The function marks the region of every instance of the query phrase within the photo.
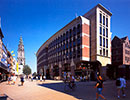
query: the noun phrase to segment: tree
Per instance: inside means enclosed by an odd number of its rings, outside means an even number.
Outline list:
[[[27,75],[31,74],[31,69],[28,65],[24,65],[23,72],[26,76]]]

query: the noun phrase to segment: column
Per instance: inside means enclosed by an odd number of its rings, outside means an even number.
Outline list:
[[[62,77],[62,66],[60,61],[59,63],[59,72],[60,80]]]
[[[71,73],[74,77],[75,73],[74,71],[76,66],[73,59],[72,57],[71,63],[70,67],[71,65]]]
[[[53,79],[53,65],[51,63],[50,70],[51,71],[50,74],[51,79]]]

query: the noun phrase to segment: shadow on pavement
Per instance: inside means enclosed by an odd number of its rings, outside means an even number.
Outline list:
[[[94,84],[93,84],[89,85],[91,84],[86,84],[86,82],[82,83],[80,82],[76,82],[76,86],[77,86],[75,90],[74,91],[70,89],[68,89],[70,90],[66,92],[65,90],[64,92],[65,83],[61,82],[62,83],[47,83],[39,84],[37,85],[52,89],[57,91],[62,92],[75,97],[76,98],[80,100],[95,100],[95,95],[96,91],[95,93],[96,90],[93,88]],[[88,92],[89,90],[89,94]]]
[[[14,100],[7,95],[5,94],[0,94],[0,100],[8,100],[6,99],[10,100]]]

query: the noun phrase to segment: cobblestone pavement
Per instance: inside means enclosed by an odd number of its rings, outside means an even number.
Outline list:
[[[95,84],[95,82],[76,82],[77,87],[75,91],[71,91],[71,89],[69,92],[65,92],[64,89],[65,84],[61,81],[47,80],[44,82],[36,81],[30,82],[32,81],[25,81],[24,86],[20,86],[20,83],[18,78],[17,81],[15,85],[8,85],[7,82],[0,83],[0,94],[4,93],[14,100],[96,100],[95,98],[96,90],[97,89],[93,88]],[[104,83],[104,89],[103,94],[107,99],[108,100],[117,100],[116,93],[115,81],[107,81],[105,82]],[[120,100],[130,100],[130,81],[127,82],[126,97],[124,98],[121,97]],[[6,100],[10,100],[9,98]],[[103,99],[98,99],[101,100]]]

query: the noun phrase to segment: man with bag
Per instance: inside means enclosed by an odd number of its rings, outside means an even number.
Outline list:
[[[118,94],[117,98],[119,99],[120,97],[120,93],[122,90],[122,94],[124,98],[126,96],[125,91],[126,85],[126,81],[124,77],[119,77],[119,79],[118,77],[116,81],[117,91],[117,96]]]

